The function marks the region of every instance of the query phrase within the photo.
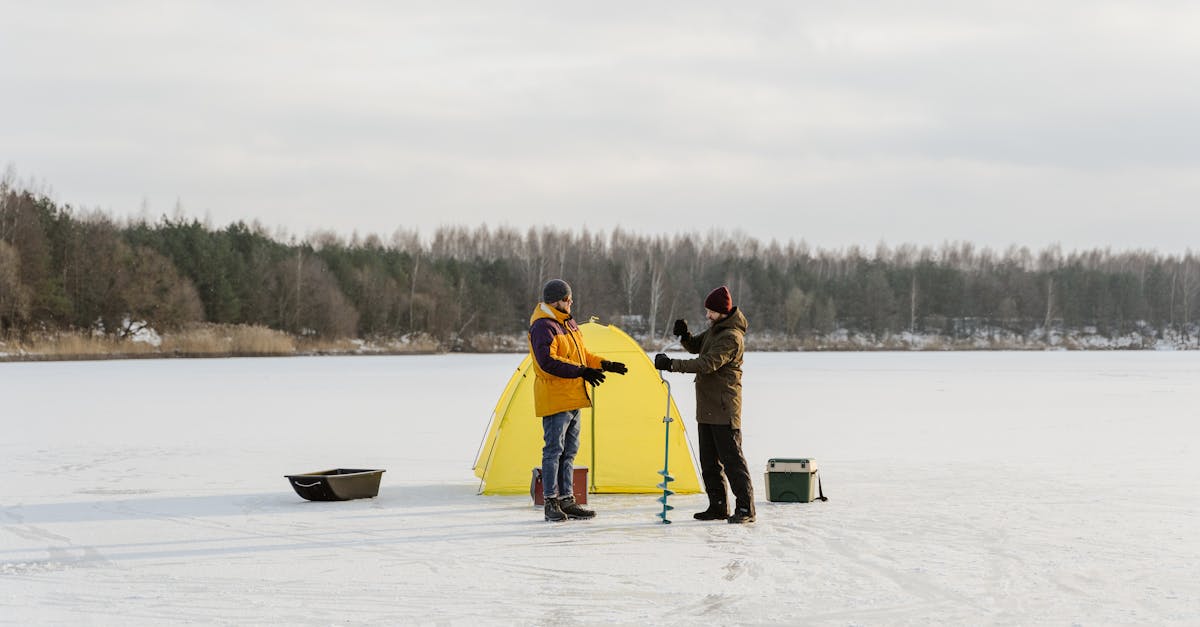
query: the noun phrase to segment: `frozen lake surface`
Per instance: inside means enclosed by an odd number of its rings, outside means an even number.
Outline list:
[[[473,623],[778,624],[1199,624],[1200,607],[1200,352],[1043,353],[832,353],[749,354],[745,366],[744,447],[756,481],[759,521],[747,526],[692,521],[703,495],[673,496],[675,525],[659,524],[653,495],[592,495],[597,519],[550,525],[527,497],[480,496],[470,467],[498,396],[521,355],[185,360],[0,364],[0,624],[350,624]],[[336,467],[387,468],[376,499],[321,503],[300,500],[282,475]],[[771,457],[812,457],[820,462],[828,503],[766,503],[760,474]],[[689,375],[669,375],[690,432],[694,399]]]

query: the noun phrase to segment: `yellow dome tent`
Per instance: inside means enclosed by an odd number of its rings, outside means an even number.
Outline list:
[[[574,465],[589,467],[589,493],[661,493],[656,486],[662,479],[665,429],[662,416],[667,409],[667,388],[647,355],[630,336],[614,326],[589,322],[579,325],[588,351],[608,360],[624,362],[629,370],[625,376],[608,373],[605,383],[593,389],[593,407],[581,410],[581,446]],[[533,411],[533,374],[531,357],[527,354],[500,396],[474,466],[474,472],[482,481],[481,494],[529,494],[532,469],[540,466],[543,441],[542,422]],[[675,493],[699,493],[700,485],[693,460],[686,442],[684,424],[672,399],[670,406],[670,473],[676,480],[669,486]]]

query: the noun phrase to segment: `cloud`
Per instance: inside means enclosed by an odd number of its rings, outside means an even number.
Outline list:
[[[10,96],[0,101],[1,159],[53,185],[61,201],[133,214],[147,198],[156,212],[176,203],[219,222],[253,218],[303,234],[314,229],[387,233],[402,225],[430,231],[439,224],[573,225],[657,231],[728,226],[758,237],[802,238],[827,246],[968,238],[987,245],[1048,242],[1181,249],[1189,244],[1180,229],[1146,229],[1147,223],[1179,228],[1196,190],[1200,133],[1200,83],[1192,79],[1200,56],[1200,11],[1185,2],[1136,3],[762,3],[733,7],[720,3],[497,4],[484,2],[422,5],[254,2],[236,6],[205,3],[12,4],[0,26],[0,58],[0,78]]]

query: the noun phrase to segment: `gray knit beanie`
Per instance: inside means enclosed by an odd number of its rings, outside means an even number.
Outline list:
[[[552,279],[545,283],[542,289],[542,301],[546,303],[554,303],[570,297],[571,293],[571,287],[564,281],[560,279]]]

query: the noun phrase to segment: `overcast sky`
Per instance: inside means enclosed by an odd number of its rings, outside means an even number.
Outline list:
[[[255,220],[301,237],[318,229],[387,235],[402,227],[428,235],[439,225],[624,229],[646,234],[737,229],[759,239],[802,240],[819,247],[963,241],[989,246],[1154,248],[1167,253],[1200,247],[1200,3],[1167,1],[1107,2],[595,2],[33,2],[0,0],[0,164],[48,187],[56,201],[121,216],[173,214],[178,201],[187,215],[224,223]]]

